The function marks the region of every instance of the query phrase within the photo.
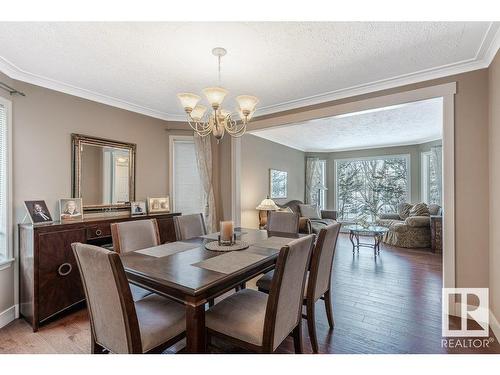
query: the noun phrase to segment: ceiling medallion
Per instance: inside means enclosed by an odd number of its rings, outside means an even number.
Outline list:
[[[235,97],[238,104],[236,110],[239,115],[241,122],[232,118],[232,113],[222,108],[221,106],[224,99],[229,92],[220,86],[221,59],[227,52],[224,48],[218,47],[212,50],[212,54],[218,58],[218,86],[206,88],[202,90],[213,111],[207,112],[207,107],[199,104],[201,97],[195,94],[189,93],[181,93],[177,95],[187,115],[187,120],[192,129],[199,135],[203,137],[213,134],[218,142],[223,138],[225,131],[234,137],[240,137],[245,133],[247,125],[254,113],[258,101],[257,97],[249,95],[242,95]]]

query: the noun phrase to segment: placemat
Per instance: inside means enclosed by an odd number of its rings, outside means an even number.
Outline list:
[[[216,240],[218,240],[218,235],[219,237],[220,232],[215,232],[217,233],[212,233],[205,235],[199,236],[202,238]],[[236,236],[237,238],[242,235],[245,234],[247,234],[247,232],[239,231],[235,231]]]
[[[155,257],[160,258],[158,257],[163,257],[175,254],[181,252],[199,247],[198,244],[182,242],[174,242],[165,244],[158,246],[153,247],[135,251],[137,253]]]
[[[193,266],[210,270],[226,274],[232,273],[238,271],[251,265],[267,257],[262,255],[247,252],[243,251],[244,252],[232,252],[224,254],[219,256],[213,257],[203,261],[191,264]]]
[[[253,246],[262,247],[266,248],[279,249],[278,250],[292,241],[296,239],[294,238],[293,238],[273,236],[266,239],[262,240],[261,240],[253,244]]]

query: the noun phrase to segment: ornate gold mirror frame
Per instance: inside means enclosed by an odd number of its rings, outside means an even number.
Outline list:
[[[130,210],[130,201],[135,201],[135,168],[136,144],[116,141],[112,140],[77,134],[71,134],[72,140],[72,197],[77,198],[81,198],[82,191],[81,190],[82,185],[81,166],[83,145],[88,145],[115,148],[124,150],[128,152],[130,156],[129,169],[129,202],[122,204],[96,204],[88,205],[83,200],[83,207],[84,211],[105,211],[126,210]]]

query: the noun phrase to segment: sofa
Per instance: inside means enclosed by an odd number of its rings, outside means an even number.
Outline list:
[[[318,234],[320,230],[328,225],[336,222],[337,215],[337,211],[331,210],[322,210],[318,211],[314,206],[306,205],[300,200],[293,200],[281,205],[277,204],[282,210],[290,211],[299,214],[300,217],[299,222],[299,233],[309,234],[314,233]]]
[[[382,241],[390,245],[407,248],[431,248],[433,242],[431,237],[437,235],[431,229],[431,217],[442,216],[442,210],[440,206],[435,204],[428,205],[424,203],[411,204],[407,203],[403,203],[398,206],[398,212],[381,214],[377,222],[378,225],[389,228],[389,231],[384,234]]]

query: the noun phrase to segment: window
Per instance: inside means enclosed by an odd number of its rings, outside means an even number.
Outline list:
[[[442,156],[441,158],[442,146],[432,147],[431,151],[423,152],[421,154],[421,200],[428,204],[435,204],[442,205],[442,191],[441,164]]]
[[[7,260],[12,257],[10,250],[11,246],[10,247],[11,236],[9,235],[11,214],[10,203],[10,155],[10,102],[0,97],[0,261]]]
[[[202,213],[205,211],[204,194],[199,175],[193,137],[189,136],[172,136],[170,140],[171,172],[171,189],[173,206],[173,210],[185,214]]]
[[[376,157],[352,159],[336,160],[336,200],[339,219],[349,221],[365,220],[369,222],[375,222],[380,213],[397,212],[398,203],[408,201],[410,194],[409,155],[392,155]]]

